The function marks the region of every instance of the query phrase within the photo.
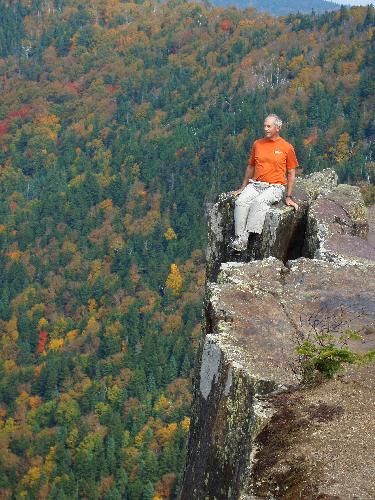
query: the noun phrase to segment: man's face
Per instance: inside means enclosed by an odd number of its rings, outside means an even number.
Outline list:
[[[274,124],[275,119],[271,117],[267,118],[264,123],[264,134],[266,138],[268,138],[272,139],[278,136],[280,130],[281,129]]]

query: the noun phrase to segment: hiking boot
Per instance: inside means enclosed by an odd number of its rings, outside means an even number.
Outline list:
[[[237,238],[232,239],[229,244],[228,246],[236,251],[241,252],[246,250],[247,248],[247,242],[240,237],[235,237]]]

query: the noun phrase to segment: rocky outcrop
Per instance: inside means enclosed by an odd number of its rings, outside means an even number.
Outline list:
[[[371,274],[375,260],[372,246],[365,240],[368,230],[366,210],[355,187],[336,185],[334,174],[320,173],[299,183],[298,196],[302,209],[298,215],[281,206],[272,209],[262,235],[242,257],[244,262],[224,262],[228,255],[226,244],[232,231],[231,196],[222,196],[211,212],[209,223],[208,278],[205,303],[205,335],[200,351],[200,361],[197,367],[187,462],[181,494],[181,499],[330,498],[373,498],[374,488],[365,478],[358,459],[350,457],[354,464],[352,481],[344,481],[345,467],[334,473],[336,467],[344,463],[345,447],[341,446],[340,464],[334,458],[334,435],[339,440],[348,420],[354,425],[350,437],[357,447],[356,456],[368,453],[366,440],[361,438],[362,418],[372,429],[375,425],[367,416],[375,404],[375,397],[371,388],[375,378],[373,366],[361,368],[317,388],[298,388],[301,380],[295,349],[298,341],[311,335],[314,329],[327,328],[338,336],[349,327],[362,333],[364,341],[351,344],[354,350],[365,351],[375,348],[375,284]],[[339,398],[348,393],[348,387],[357,387],[360,392],[352,394],[349,409]],[[367,493],[357,497],[360,482]],[[356,414],[346,414],[357,404]],[[299,244],[298,252],[293,248],[292,241]]]
[[[305,254],[315,257],[335,262],[349,260],[362,261],[366,262],[375,260],[375,249],[366,241],[368,230],[367,210],[363,203],[359,188],[347,185],[339,185],[324,197],[318,199],[310,206],[305,241]]]
[[[206,259],[207,263],[207,280],[215,282],[222,262],[237,261],[246,261],[274,256],[284,262],[291,258],[295,258],[303,254],[304,238],[307,219],[307,212],[312,202],[318,198],[332,191],[337,185],[337,176],[333,170],[325,170],[325,171],[313,174],[305,178],[297,178],[295,189],[295,196],[298,201],[300,209],[296,212],[282,202],[271,207],[266,217],[263,231],[261,235],[250,235],[248,248],[245,252],[238,254],[228,247],[229,240],[234,234],[234,220],[233,215],[235,199],[231,193],[227,193],[220,195],[217,203],[212,207],[208,217],[208,242]]]

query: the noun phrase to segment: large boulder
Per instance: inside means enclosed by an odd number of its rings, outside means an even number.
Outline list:
[[[358,187],[346,185],[339,185],[324,197],[319,198],[311,204],[308,215],[305,239],[304,254],[313,257],[336,262],[354,261],[375,262],[375,248],[366,240],[368,233],[368,216],[367,209],[364,204]]]
[[[307,212],[311,203],[319,197],[323,196],[332,191],[337,185],[337,174],[332,169],[312,174],[304,178],[297,178],[294,195],[301,208],[296,212],[290,207],[281,202],[271,207],[266,217],[263,231],[261,235],[250,235],[249,244],[247,250],[239,254],[227,246],[234,233],[234,209],[235,197],[230,193],[221,194],[217,201],[209,211],[208,216],[208,241],[206,258],[207,264],[207,281],[216,281],[221,262],[235,261],[246,262],[271,256],[278,258],[284,262],[291,258],[295,258],[302,255],[307,216]]]

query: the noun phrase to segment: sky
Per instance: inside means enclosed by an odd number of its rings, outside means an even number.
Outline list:
[[[371,2],[370,0],[369,1],[363,0],[331,0],[334,1],[337,3],[345,5],[353,5],[351,6],[360,5],[367,5],[371,3],[375,4],[374,3],[374,1]]]

